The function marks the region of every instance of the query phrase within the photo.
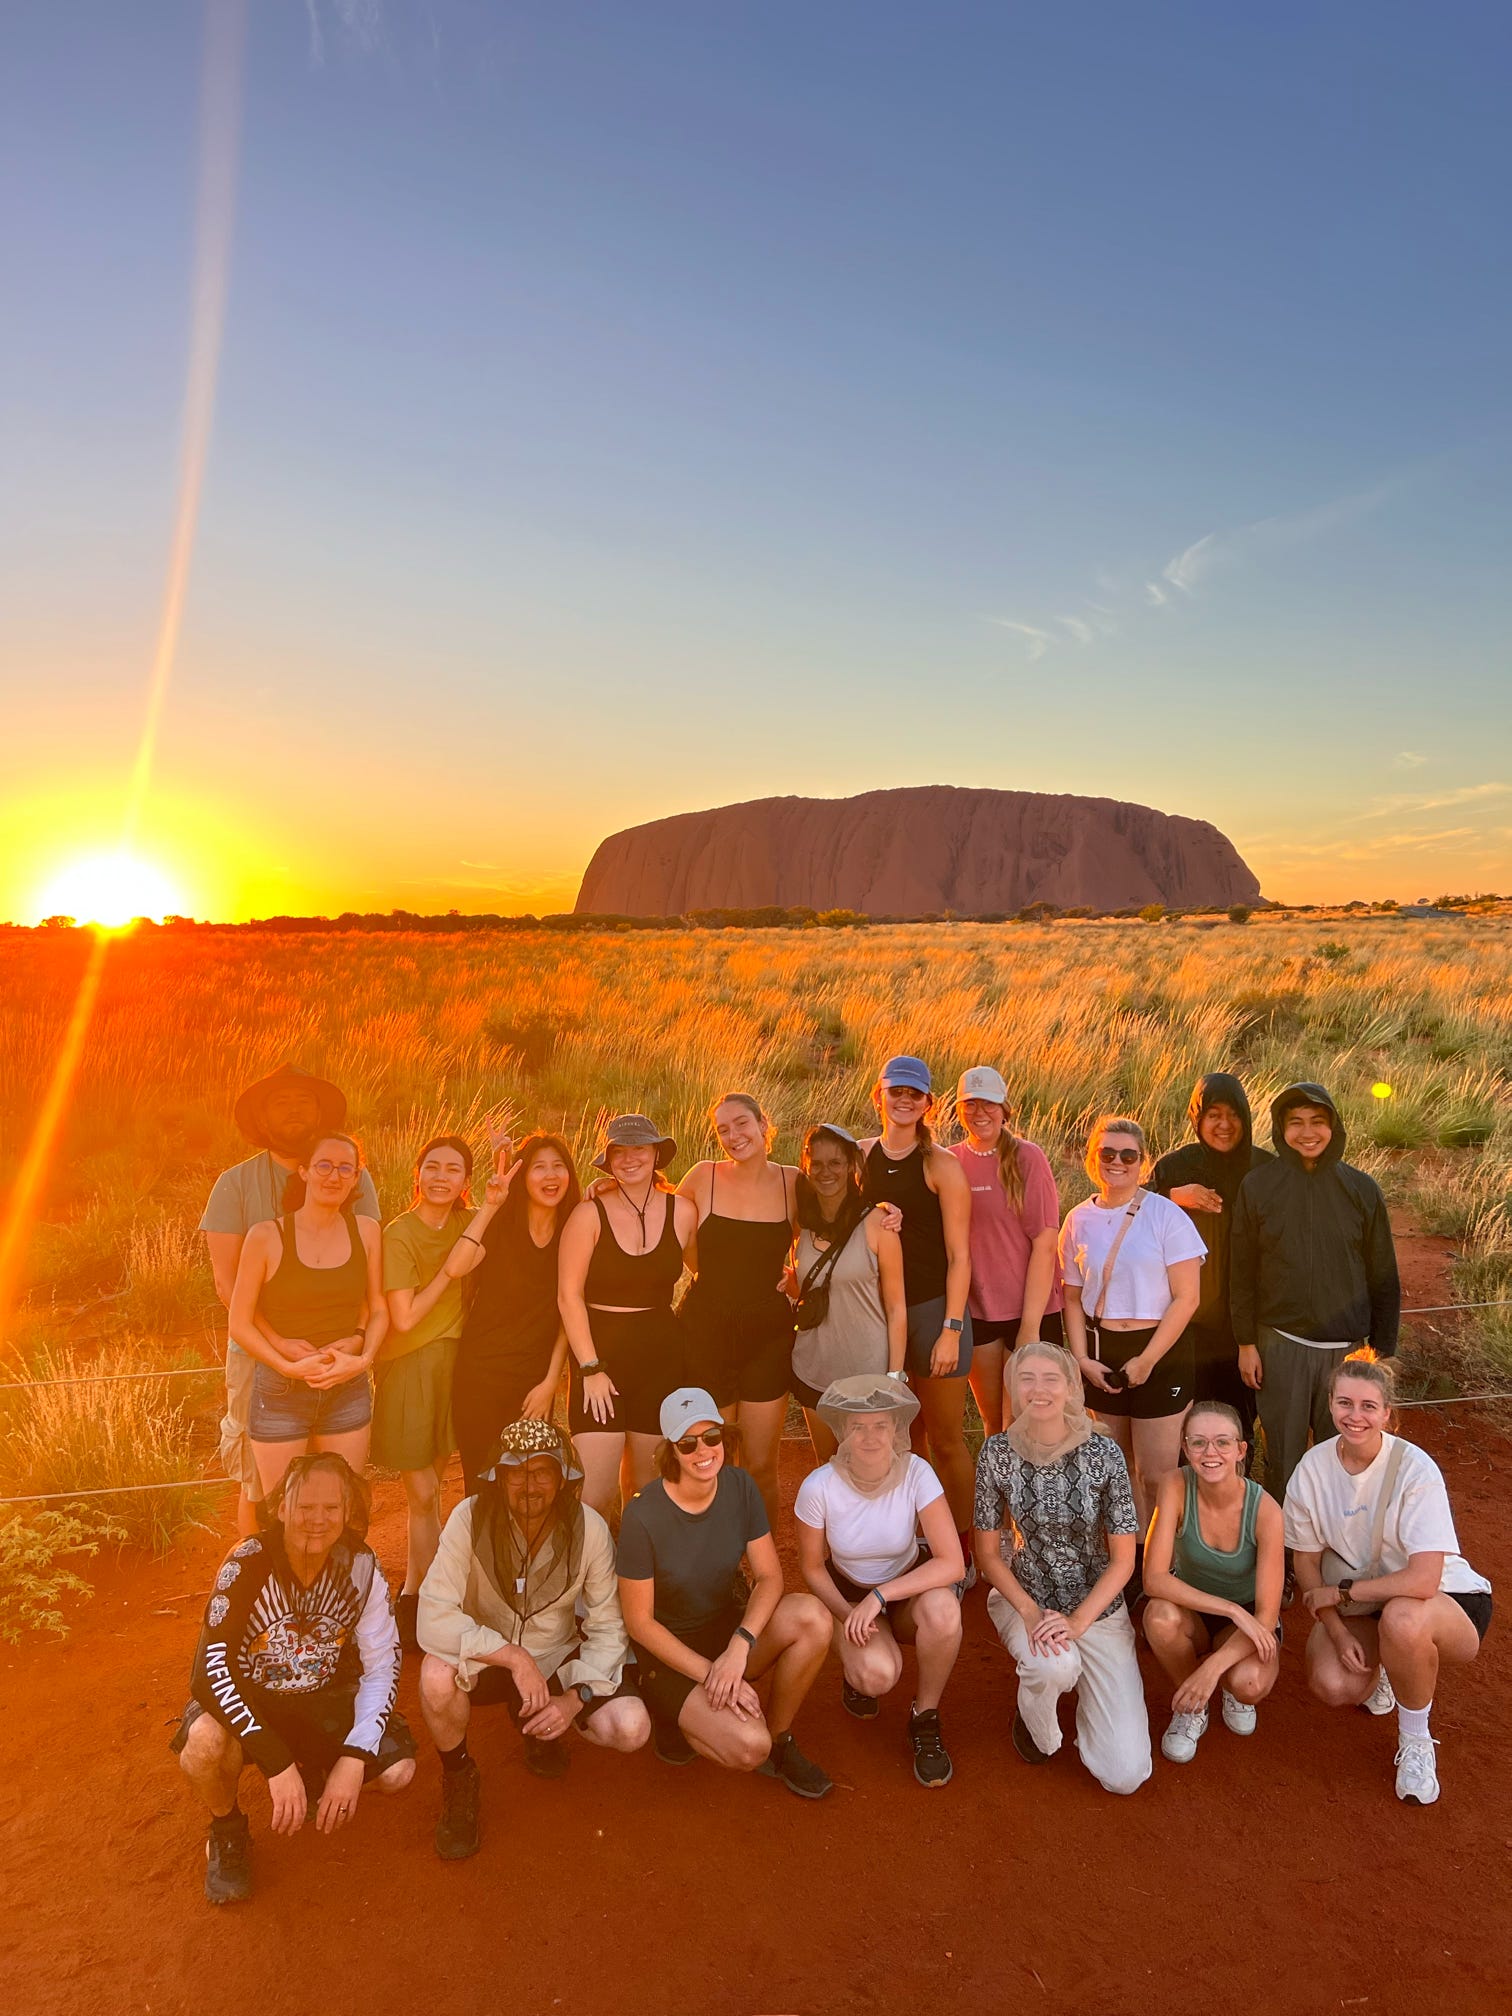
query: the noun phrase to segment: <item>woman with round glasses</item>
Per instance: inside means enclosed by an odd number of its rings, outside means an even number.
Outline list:
[[[1142,1628],[1155,1657],[1174,1686],[1171,1722],[1162,1740],[1161,1751],[1170,1762],[1190,1763],[1208,1726],[1211,1694],[1221,1686],[1222,1722],[1236,1736],[1255,1732],[1258,1703],[1271,1692],[1278,1674],[1284,1551],[1281,1508],[1244,1472],[1248,1450],[1237,1411],[1225,1402],[1197,1401],[1184,1420],[1181,1443],[1188,1465],[1162,1478],[1145,1553],[1143,1577],[1147,1599]]]
[[[652,1716],[657,1754],[666,1763],[685,1764],[697,1754],[727,1768],[776,1777],[798,1796],[817,1800],[832,1788],[828,1775],[803,1755],[792,1736],[792,1721],[823,1664],[830,1644],[830,1617],[816,1596],[783,1593],[783,1574],[760,1493],[750,1475],[725,1457],[738,1453],[738,1430],[725,1425],[713,1396],[695,1387],[669,1394],[661,1409],[660,1475],[629,1500],[621,1523],[618,1558],[620,1601],[636,1659],[641,1696]],[[753,1682],[769,1674],[772,1683],[765,1711]]]
[[[372,1406],[368,1374],[388,1329],[382,1281],[382,1237],[376,1221],[355,1217],[350,1207],[363,1166],[359,1144],[346,1134],[324,1134],[311,1145],[307,1160],[288,1181],[283,1218],[254,1225],[243,1242],[229,1313],[231,1339],[256,1360],[249,1432],[265,1498],[273,1496],[292,1458],[311,1451],[339,1455],[359,1475],[368,1459]]]
[[[884,1065],[871,1095],[881,1122],[881,1133],[860,1143],[866,1155],[866,1202],[898,1206],[907,1317],[906,1371],[920,1399],[922,1430],[962,1542],[963,1572],[970,1569],[973,1466],[965,1438],[965,1405],[972,1359],[973,1331],[969,1312],[971,1191],[958,1160],[935,1142],[927,1120],[934,1103],[929,1068],[921,1058],[899,1054]]]
[[[1181,1418],[1193,1397],[1193,1366],[1188,1326],[1199,1301],[1200,1266],[1207,1250],[1188,1215],[1172,1201],[1141,1187],[1149,1163],[1143,1131],[1135,1120],[1107,1114],[1092,1129],[1085,1165],[1098,1194],[1071,1209],[1060,1232],[1059,1252],[1065,1288],[1065,1324],[1069,1345],[1087,1386],[1089,1405],[1128,1458],[1142,1531],[1149,1522],[1157,1481],[1179,1463]]]

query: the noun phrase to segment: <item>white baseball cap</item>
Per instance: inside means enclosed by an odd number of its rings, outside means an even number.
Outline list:
[[[1007,1087],[1001,1074],[992,1066],[971,1067],[962,1074],[957,1085],[956,1100],[957,1107],[970,1100],[981,1100],[993,1102],[1006,1106],[1008,1099]]]
[[[667,1442],[675,1443],[699,1422],[721,1423],[723,1419],[720,1408],[705,1389],[684,1387],[675,1390],[662,1403],[659,1416],[660,1431]]]

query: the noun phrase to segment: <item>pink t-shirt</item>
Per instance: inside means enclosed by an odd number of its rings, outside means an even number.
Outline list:
[[[980,1153],[963,1141],[949,1148],[965,1171],[971,1192],[970,1247],[972,1274],[968,1303],[971,1314],[982,1321],[1011,1322],[1022,1315],[1026,1274],[1034,1238],[1046,1230],[1059,1230],[1060,1214],[1057,1188],[1048,1158],[1038,1146],[1022,1138],[1018,1144],[1018,1162],[1023,1181],[1023,1203],[1015,1212],[1003,1188],[997,1152]],[[1063,1306],[1061,1274],[1057,1260],[1045,1313],[1060,1311]]]

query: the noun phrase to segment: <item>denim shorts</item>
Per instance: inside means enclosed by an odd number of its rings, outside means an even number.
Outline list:
[[[335,1387],[317,1390],[301,1380],[285,1378],[260,1361],[255,1367],[248,1434],[253,1443],[287,1443],[354,1431],[370,1424],[372,1410],[370,1379],[365,1372]]]

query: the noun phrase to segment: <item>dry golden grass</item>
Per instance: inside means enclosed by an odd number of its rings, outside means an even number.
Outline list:
[[[1105,1106],[1139,1115],[1158,1150],[1183,1138],[1188,1090],[1203,1069],[1241,1070],[1258,1110],[1291,1078],[1322,1078],[1341,1101],[1354,1158],[1464,1245],[1466,1284],[1512,1295],[1507,1171],[1512,1143],[1512,931],[1502,919],[1450,924],[1332,919],[1326,923],[923,925],[870,930],[421,936],[149,935],[114,945],[30,1262],[26,1298],[9,1342],[13,1362],[51,1350],[118,1349],[131,1363],[158,1364],[187,1338],[212,1356],[221,1325],[194,1226],[215,1173],[247,1152],[230,1118],[236,1091],[286,1058],[332,1076],[347,1090],[386,1213],[405,1204],[414,1150],[441,1127],[480,1137],[485,1113],[563,1129],[585,1165],[606,1112],[645,1109],[679,1138],[678,1170],[709,1150],[706,1107],[727,1088],[757,1091],[779,1124],[779,1153],[791,1160],[809,1120],[866,1123],[875,1065],[896,1050],[923,1053],[946,1088],[969,1063],[996,1063],[1013,1089],[1019,1126],[1052,1153],[1069,1203],[1081,1192],[1076,1163],[1088,1119]],[[0,934],[0,1181],[13,1173],[52,1066],[86,951],[76,934]],[[147,1452],[163,1421],[142,1384],[139,1444]],[[0,1495],[19,1489],[19,1449],[0,1461]],[[57,1432],[84,1466],[91,1437]],[[203,1450],[214,1394],[198,1393]],[[110,1482],[133,1441],[116,1433]]]

